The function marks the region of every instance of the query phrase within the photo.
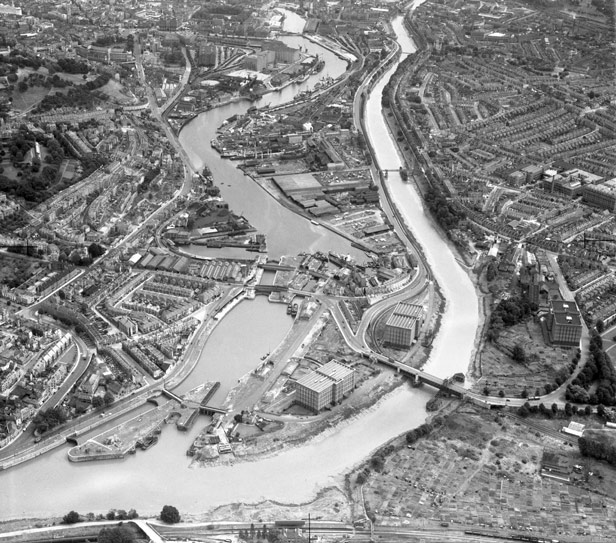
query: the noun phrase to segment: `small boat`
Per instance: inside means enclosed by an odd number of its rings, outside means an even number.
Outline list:
[[[313,219],[310,222],[315,225],[319,226],[320,224],[319,222]]]

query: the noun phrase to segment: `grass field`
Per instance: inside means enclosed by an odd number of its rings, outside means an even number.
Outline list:
[[[42,101],[44,97],[49,94],[50,90],[44,87],[40,87],[30,87],[26,92],[22,93],[15,89],[12,96],[13,100],[13,108],[21,113],[32,108]]]
[[[130,104],[135,101],[132,95],[126,94],[123,85],[115,80],[111,79],[103,86],[97,91],[106,95],[112,100],[118,103],[125,104]]]

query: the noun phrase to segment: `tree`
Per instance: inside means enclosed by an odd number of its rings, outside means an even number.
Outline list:
[[[383,470],[384,466],[384,461],[383,457],[379,455],[376,455],[372,457],[370,461],[370,465],[372,469],[377,472],[381,472]]]
[[[512,357],[516,362],[523,363],[526,361],[526,357],[525,352],[522,346],[518,344],[517,344],[513,347],[512,352]]]
[[[106,404],[101,396],[94,396],[92,399],[92,404],[93,408],[98,409],[104,406]],[[112,520],[114,519],[109,519]]]
[[[70,256],[69,258],[70,262],[77,266],[81,264],[82,258],[78,251],[73,251]]]
[[[598,319],[596,322],[595,327],[598,333],[600,334],[604,332],[605,327],[604,323],[602,319]]]
[[[551,407],[551,409],[554,415],[556,415],[558,412],[558,405],[555,403],[553,403]]]
[[[115,510],[110,510],[106,515],[106,519],[109,520],[115,520]]]
[[[606,414],[605,407],[603,404],[599,404],[597,407],[597,415],[601,417],[605,417],[605,412]]]
[[[499,390],[498,394],[500,398],[504,398],[505,396],[505,394],[503,390]]]
[[[106,249],[100,245],[96,243],[92,243],[88,248],[88,253],[92,259],[94,259],[98,257],[103,255],[106,251]]]
[[[171,524],[180,522],[181,518],[178,510],[173,506],[169,505],[165,505],[162,509],[160,515],[160,519],[164,522]]]
[[[359,485],[363,485],[366,481],[368,476],[366,471],[364,470],[359,473],[356,478],[356,484]]]
[[[518,415],[525,418],[529,416],[530,412],[529,408],[525,405],[520,406],[518,410]]]
[[[107,391],[104,395],[103,400],[105,405],[108,406],[112,404],[115,400],[115,398],[113,394],[109,391]]]
[[[102,528],[98,535],[98,543],[132,543],[135,539],[133,533],[124,524],[119,526]]]
[[[80,514],[73,510],[63,516],[63,521],[61,521],[65,524],[73,524],[77,523],[81,521]]]

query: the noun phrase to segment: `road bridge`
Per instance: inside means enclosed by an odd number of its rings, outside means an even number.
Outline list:
[[[283,285],[272,285],[258,284],[260,285],[255,285],[254,289],[257,294],[269,294],[273,292],[284,292],[288,290],[288,287]]]
[[[163,387],[160,391],[161,393],[171,399],[178,401],[179,403],[183,405],[185,401],[174,393]]]
[[[161,536],[156,529],[154,529],[152,525],[146,521],[141,519],[135,519],[131,521],[131,522],[138,526],[145,534],[149,539],[151,543],[166,543],[166,539]]]
[[[430,374],[424,371],[412,367],[388,357],[379,354],[375,354],[375,358],[380,362],[395,368],[398,372],[403,373],[411,377],[416,384],[424,383],[440,390],[445,391],[458,397],[464,397],[468,395],[469,391],[459,384],[448,379],[444,379]]]

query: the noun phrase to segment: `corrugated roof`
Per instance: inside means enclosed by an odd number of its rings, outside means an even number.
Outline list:
[[[409,316],[417,318],[421,316],[423,311],[423,307],[418,305],[405,302],[400,302],[396,307],[393,314]]]
[[[392,314],[387,321],[385,325],[398,328],[411,329],[413,328],[418,319],[415,317],[411,317],[403,315]]]
[[[344,365],[332,360],[321,367],[316,371],[319,373],[327,376],[336,381],[341,380],[353,373],[354,370]]]
[[[328,377],[324,375],[320,374],[316,372],[312,372],[304,376],[297,381],[296,385],[305,387],[318,393],[326,390],[333,385],[333,381]]]
[[[396,307],[388,319],[386,323],[387,326],[409,329],[413,328],[417,320],[420,319],[423,313],[423,307],[418,305],[404,302],[400,302]]]
[[[296,383],[317,392],[321,392],[354,372],[352,368],[332,360],[314,371],[300,378]]]

